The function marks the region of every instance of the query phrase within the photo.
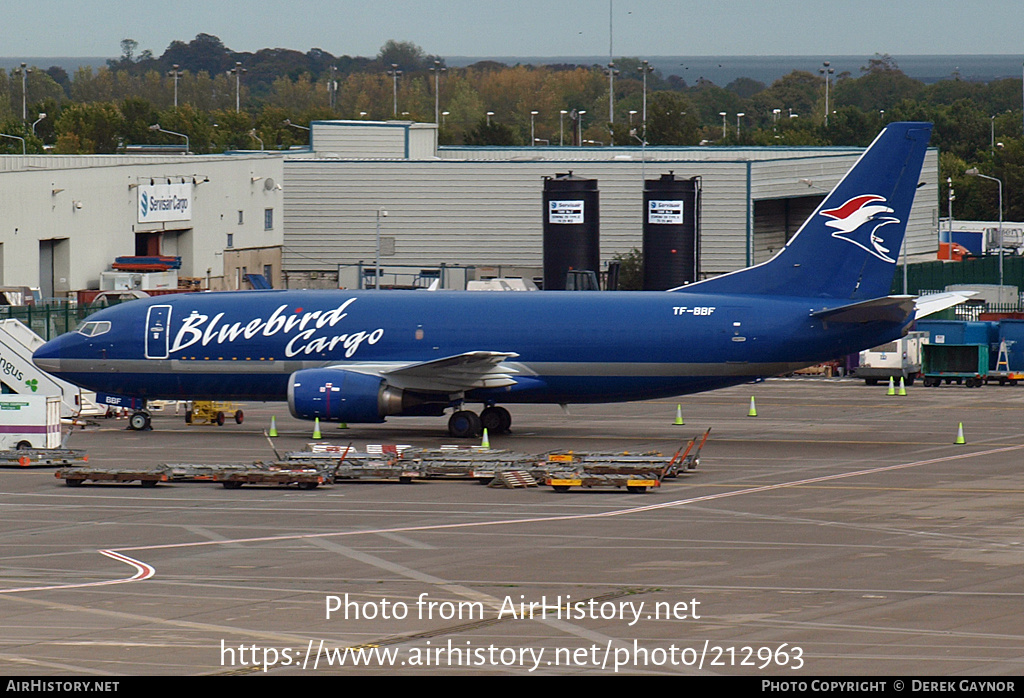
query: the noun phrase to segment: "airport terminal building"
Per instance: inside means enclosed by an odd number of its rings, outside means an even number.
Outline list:
[[[859,148],[599,147],[438,147],[436,125],[407,122],[314,121],[308,151],[246,152],[221,155],[160,155],[0,156],[0,284],[39,288],[42,296],[62,298],[83,289],[144,284],[137,277],[114,274],[118,257],[170,256],[180,258],[177,277],[198,288],[246,289],[245,273],[263,273],[275,288],[359,288],[379,257],[383,271],[459,268],[448,286],[461,287],[467,278],[495,276],[540,276],[543,265],[544,181],[563,173],[595,181],[599,202],[600,265],[643,245],[644,182],[668,175],[698,182],[700,199],[697,233],[700,277],[723,273],[766,260],[780,248],[862,153]],[[911,258],[933,259],[938,246],[938,151],[932,148],[927,155],[906,238]]]

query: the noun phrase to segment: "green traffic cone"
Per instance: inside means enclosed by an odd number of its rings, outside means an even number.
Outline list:
[[[754,397],[752,395],[750,402],[750,406],[748,412],[748,417],[756,417],[757,415]]]
[[[278,433],[276,427],[276,418],[272,415],[269,433],[269,437],[278,437]]]
[[[319,420],[318,416],[315,420],[315,426],[313,434],[313,439],[318,440],[322,438],[320,429]]]
[[[962,445],[966,443],[965,441],[962,422],[960,422],[958,427],[958,431],[956,439],[954,443],[956,445]]]
[[[487,428],[483,429],[482,437],[481,448],[485,449],[489,449],[490,447]]]
[[[904,377],[901,376],[898,392],[898,396],[907,396],[907,390],[906,392]]]
[[[888,386],[887,396],[894,396],[896,395],[893,377],[891,375]]]
[[[675,420],[673,424],[677,426],[684,425],[684,423],[681,412],[681,404],[677,404],[677,410]]]

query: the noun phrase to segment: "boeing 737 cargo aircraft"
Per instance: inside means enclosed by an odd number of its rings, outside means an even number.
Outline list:
[[[310,291],[282,290],[187,294],[134,301],[95,313],[81,327],[42,346],[33,357],[39,368],[90,390],[147,399],[285,401],[296,418],[369,424],[400,415],[443,415],[450,408],[449,431],[456,436],[508,432],[512,418],[504,405],[519,403],[596,403],[659,398],[711,390],[784,373],[894,340],[905,333],[915,314],[914,297],[888,296],[932,127],[926,123],[889,124],[789,242],[768,262],[666,292],[560,292],[500,293],[401,291]],[[132,424],[145,427],[149,416],[138,412]],[[484,406],[479,415],[465,407],[469,402]]]

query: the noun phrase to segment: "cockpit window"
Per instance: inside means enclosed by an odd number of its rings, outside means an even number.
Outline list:
[[[108,321],[89,321],[81,325],[77,330],[77,332],[88,337],[95,337],[109,332],[111,328],[111,323]]]

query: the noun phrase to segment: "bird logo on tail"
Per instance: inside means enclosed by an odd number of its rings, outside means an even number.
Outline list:
[[[858,246],[883,261],[895,264],[896,260],[892,258],[890,250],[884,246],[885,239],[877,233],[882,226],[900,222],[898,218],[885,214],[892,214],[894,210],[885,205],[886,199],[880,195],[864,194],[852,198],[837,208],[821,211],[820,214],[832,218],[824,224],[837,230],[831,236],[846,241]]]

